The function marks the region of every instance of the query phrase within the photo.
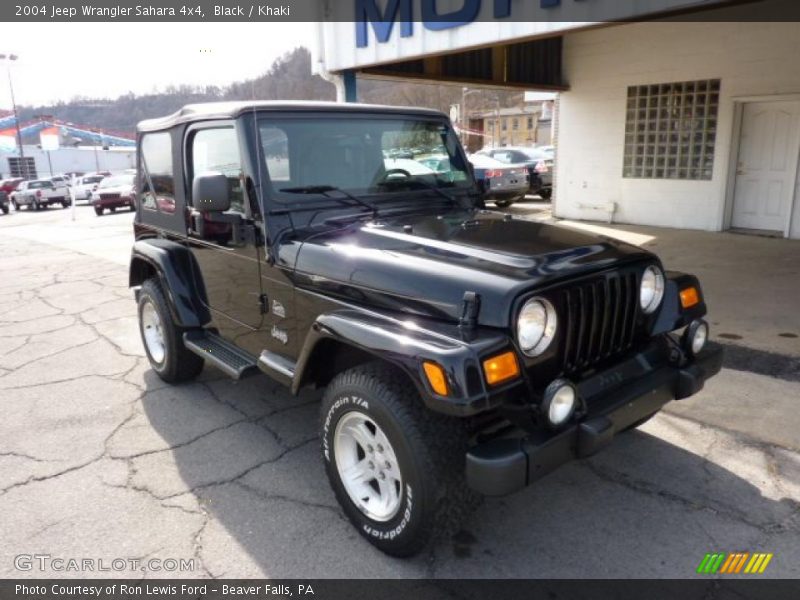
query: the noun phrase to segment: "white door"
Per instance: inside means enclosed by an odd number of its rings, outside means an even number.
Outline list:
[[[778,102],[755,102],[744,105],[733,207],[732,226],[736,227],[784,233],[787,229],[791,211],[797,174],[798,156],[800,152],[800,101],[782,101]]]

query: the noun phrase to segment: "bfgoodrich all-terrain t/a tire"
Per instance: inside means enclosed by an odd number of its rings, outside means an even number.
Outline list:
[[[454,531],[477,503],[478,497],[466,487],[463,478],[467,435],[463,421],[434,414],[425,408],[414,387],[403,373],[384,363],[369,363],[341,373],[328,386],[321,406],[321,432],[323,459],[330,483],[342,508],[361,535],[382,551],[394,556],[409,556],[421,551],[433,537]]]
[[[138,311],[140,333],[151,368],[166,382],[177,383],[193,379],[203,370],[204,362],[202,358],[188,350],[184,345],[182,336],[185,330],[178,327],[174,322],[163,292],[157,279],[148,279],[142,286],[139,294]]]

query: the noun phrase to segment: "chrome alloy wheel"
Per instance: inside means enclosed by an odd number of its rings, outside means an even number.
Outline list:
[[[142,328],[144,340],[148,351],[152,359],[157,363],[163,363],[166,353],[164,337],[161,320],[152,302],[148,301],[143,304],[141,315]]]
[[[338,422],[334,434],[334,453],[336,466],[342,483],[352,502],[370,519],[381,522],[387,521],[396,515],[401,505],[403,488],[402,477],[395,452],[387,437],[378,425],[364,413],[354,410],[344,414]]]

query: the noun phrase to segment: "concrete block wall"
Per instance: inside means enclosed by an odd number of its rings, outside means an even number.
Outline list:
[[[604,221],[609,217],[604,208],[613,202],[617,206],[614,222],[719,231],[726,225],[726,197],[733,140],[736,101],[749,97],[800,94],[800,23],[641,23],[612,26],[566,34],[564,48],[565,78],[572,88],[559,97],[557,196],[554,213],[560,217]],[[708,181],[626,179],[622,178],[627,87],[637,85],[709,79],[721,78],[721,93],[713,179]],[[800,200],[796,200],[792,237],[800,237]]]

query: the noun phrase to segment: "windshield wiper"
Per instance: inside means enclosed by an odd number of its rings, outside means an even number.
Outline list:
[[[297,187],[279,188],[280,192],[299,194],[319,194],[342,203],[343,199],[329,196],[329,192],[339,192],[347,198],[368,209],[372,212],[373,218],[377,218],[378,214],[378,207],[338,187],[330,185],[310,185]]]
[[[460,207],[461,207],[461,203],[459,199],[449,194],[440,188],[423,180],[406,178],[402,179],[381,181],[378,185],[388,187],[400,187],[418,184],[424,188],[433,191],[444,198]]]

